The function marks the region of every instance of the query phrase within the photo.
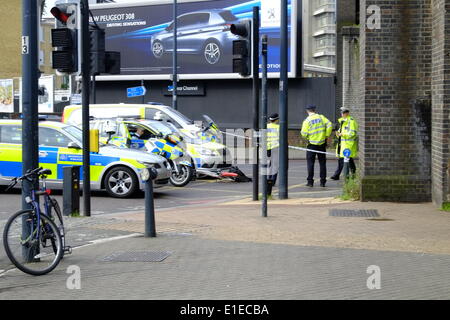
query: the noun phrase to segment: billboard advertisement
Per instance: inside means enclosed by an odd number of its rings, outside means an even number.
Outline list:
[[[11,79],[0,79],[0,112],[6,113],[10,113],[14,112],[14,99],[13,84],[13,80]]]
[[[276,77],[280,70],[280,1],[266,0],[215,0],[197,1],[187,0],[178,2],[177,29],[177,38],[178,71],[181,79],[226,79],[241,78],[238,74],[232,73],[232,42],[240,38],[229,31],[230,25],[251,18],[253,7],[258,6],[261,10],[261,35],[267,34],[269,38],[269,51],[268,66],[269,76]],[[113,3],[92,5],[93,21],[106,31],[106,51],[121,51],[121,76],[99,76],[97,80],[170,79],[173,69],[172,62],[174,42],[173,31],[173,1],[163,0],[131,3]],[[288,0],[289,17],[289,35],[291,40],[289,44],[289,76],[296,77],[298,9],[296,0]]]
[[[54,75],[43,75],[39,78],[38,87],[39,92],[38,99],[38,113],[54,113],[54,79],[55,81]],[[22,79],[20,79],[20,101],[19,112],[22,112],[23,108],[22,107]]]

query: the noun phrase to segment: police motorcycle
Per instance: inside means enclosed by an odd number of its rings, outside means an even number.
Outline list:
[[[222,133],[216,123],[208,115],[203,115],[204,120],[199,130],[195,132],[188,132],[181,129],[177,129],[175,125],[168,121],[164,123],[183,137],[187,145],[187,150],[192,158],[197,159],[200,157],[199,152],[205,152],[200,158],[204,161],[196,162],[194,160],[196,176],[200,178],[210,177],[213,178],[230,180],[236,182],[248,182],[252,181],[236,166],[232,166],[229,162],[231,161],[229,151],[225,145],[221,144],[222,138]],[[153,120],[163,121],[166,120],[157,113]],[[202,146],[203,150],[198,151],[198,146]],[[211,162],[206,160],[211,158]]]
[[[176,187],[184,187],[194,178],[194,172],[191,161],[189,161],[185,155],[184,150],[185,146],[182,137],[179,137],[174,134],[164,134],[160,132],[153,134],[138,127],[133,124],[126,126],[126,120],[119,118],[115,120],[113,119],[105,121],[104,131],[107,135],[106,143],[112,144],[120,147],[145,150],[154,154],[164,157],[168,162],[171,168],[170,183]],[[119,130],[116,129],[119,125]]]

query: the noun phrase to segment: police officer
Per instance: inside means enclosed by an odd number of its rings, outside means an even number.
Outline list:
[[[344,166],[344,150],[348,148],[351,152],[349,163],[349,167],[352,174],[355,174],[356,170],[354,159],[357,155],[357,139],[358,125],[356,121],[350,114],[350,110],[346,107],[341,107],[341,117],[342,118],[338,119],[339,124],[339,128],[336,132],[336,136],[338,137],[338,142],[336,152],[337,157],[339,157],[338,166],[334,174],[331,178],[333,180],[338,180]]]
[[[267,181],[267,192],[268,196],[271,196],[273,187],[276,183],[279,165],[279,116],[276,112],[269,117],[269,122],[267,126],[267,160],[268,164]]]
[[[324,116],[316,113],[317,106],[313,105],[308,105],[305,109],[309,116],[304,120],[301,131],[301,135],[308,141],[308,149],[326,153],[326,146],[327,138],[331,135],[332,129],[332,123]],[[308,174],[306,186],[313,187],[314,181],[314,167],[316,155],[318,159],[320,167],[320,183],[321,187],[325,187],[327,174],[326,161],[326,154],[322,153],[318,153],[311,151],[307,151],[307,160]]]

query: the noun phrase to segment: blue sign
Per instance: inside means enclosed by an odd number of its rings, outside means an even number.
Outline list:
[[[344,157],[349,158],[351,155],[351,150],[349,149],[345,149],[343,152]]]
[[[127,88],[127,97],[129,98],[143,96],[146,94],[146,89],[144,86],[141,86],[137,87]]]
[[[174,90],[174,86],[173,85],[169,85],[171,86],[168,86],[168,91],[171,92]]]

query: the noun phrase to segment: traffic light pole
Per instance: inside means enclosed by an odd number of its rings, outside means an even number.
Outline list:
[[[267,217],[267,184],[268,172],[267,149],[267,132],[268,110],[267,83],[267,71],[268,39],[267,35],[263,35],[262,38],[262,121],[261,125],[262,137],[262,162],[263,166],[262,175],[262,217]]]
[[[38,62],[38,6],[38,2],[31,0],[22,0],[22,6],[23,10],[22,53],[22,99],[23,109],[22,140],[23,144],[22,153],[22,161],[23,165],[22,170],[24,174],[29,170],[37,168],[39,163],[38,148],[38,81],[39,77]],[[25,198],[31,196],[32,183],[23,179],[22,186],[22,210],[31,209],[31,206],[25,200]],[[25,239],[30,235],[30,224],[23,220],[22,238]],[[26,249],[23,245],[23,256],[26,261],[32,261],[34,254],[30,249]]]
[[[89,105],[90,71],[90,45],[89,22],[89,7],[88,0],[82,0],[80,4],[81,8],[82,30],[81,29],[82,45],[82,111],[83,159],[83,202],[84,206],[83,215],[88,217],[91,216],[91,199],[90,176],[90,151],[89,118]]]
[[[173,37],[174,41],[173,46],[173,89],[172,96],[173,100],[172,105],[173,109],[177,110],[178,108],[177,99],[177,95],[178,89],[177,91],[178,79],[177,66],[178,62],[177,55],[177,29],[178,31],[177,22],[177,0],[174,0],[173,5],[174,32]]]
[[[254,136],[253,138],[256,143],[254,143],[254,150],[253,157],[254,161],[253,168],[253,201],[258,201],[259,185],[259,138],[254,135],[259,133],[259,97],[260,93],[259,86],[260,85],[259,76],[259,7],[253,7],[252,36],[252,59],[253,81],[253,122]]]
[[[280,55],[281,59],[280,82],[279,110],[280,124],[280,143],[279,166],[280,179],[279,180],[279,199],[288,199],[288,121],[288,58],[288,9],[287,0],[281,0],[281,42]]]

